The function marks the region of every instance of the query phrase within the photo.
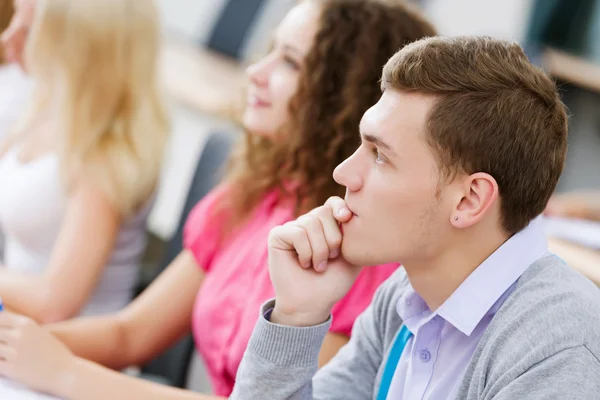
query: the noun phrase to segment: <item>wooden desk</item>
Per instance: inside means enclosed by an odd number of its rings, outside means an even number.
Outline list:
[[[566,52],[550,48],[547,48],[544,52],[542,58],[543,65],[549,73],[557,78],[595,92],[600,92],[600,64]]]
[[[243,90],[246,80],[245,71],[242,65],[235,60],[195,44],[172,40],[167,40],[163,47],[159,67],[163,86],[169,96],[200,112],[223,118],[232,118],[244,103],[244,95]]]
[[[570,266],[581,273],[598,286],[600,286],[600,252],[568,241],[550,237],[549,240],[549,250],[561,258]]]

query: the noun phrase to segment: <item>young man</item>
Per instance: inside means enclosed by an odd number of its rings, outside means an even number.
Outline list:
[[[239,371],[232,399],[338,399],[343,400],[392,399],[600,399],[600,291],[588,280],[548,252],[546,240],[535,218],[542,213],[562,171],[566,150],[567,116],[553,81],[529,62],[519,45],[484,37],[434,38],[418,41],[397,53],[383,69],[383,98],[365,114],[361,124],[362,146],[335,171],[334,178],[348,189],[345,200],[335,198],[307,215],[272,231],[269,241],[269,265],[277,299],[265,304]],[[328,365],[316,373],[319,348],[329,326],[331,307],[347,292],[363,265],[372,265],[401,260],[404,267],[381,287],[369,309],[357,321],[350,341]]]

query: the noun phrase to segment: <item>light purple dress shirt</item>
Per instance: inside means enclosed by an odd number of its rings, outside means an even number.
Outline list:
[[[391,383],[387,400],[431,400],[454,399],[465,371],[482,336],[497,311],[510,294],[515,283],[531,264],[549,254],[547,240],[541,225],[541,218],[536,218],[525,229],[514,235],[486,259],[457,289],[437,310],[432,312],[422,298],[413,290],[407,291],[396,304],[397,311],[407,328],[413,335],[406,344]]]

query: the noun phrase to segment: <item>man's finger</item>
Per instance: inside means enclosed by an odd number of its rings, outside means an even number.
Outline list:
[[[298,261],[303,268],[309,268],[312,264],[312,249],[306,231],[300,227],[292,223],[289,223],[272,229],[269,236],[269,247],[287,251],[295,251],[298,256]]]
[[[319,218],[311,214],[307,214],[299,218],[297,222],[300,227],[305,230],[306,233],[309,240],[312,251],[312,265],[315,270],[320,271],[325,271],[330,252],[321,221]]]
[[[310,213],[318,218],[319,218],[323,229],[329,250],[328,259],[336,259],[340,253],[340,249],[342,241],[342,234],[339,226],[339,222],[333,217],[333,209],[327,205],[314,210]]]
[[[348,207],[346,203],[342,198],[336,196],[332,196],[326,201],[325,206],[332,208],[334,218],[339,222],[344,223],[342,222],[347,222],[352,218],[352,213]]]

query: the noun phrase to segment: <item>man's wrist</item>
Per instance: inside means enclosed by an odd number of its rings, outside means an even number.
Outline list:
[[[277,306],[277,302],[270,315],[269,321],[275,324],[294,327],[307,327],[316,326],[326,322],[330,317],[330,310],[325,310],[319,311],[317,310],[309,312],[287,311]]]

